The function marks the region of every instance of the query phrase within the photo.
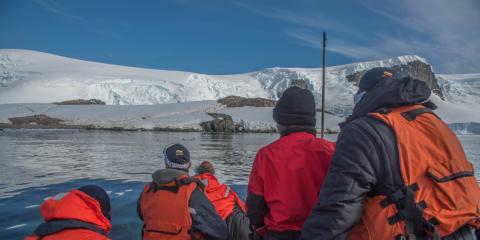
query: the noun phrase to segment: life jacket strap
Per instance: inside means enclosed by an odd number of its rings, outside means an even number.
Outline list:
[[[164,186],[158,185],[154,182],[151,182],[150,185],[149,190],[148,188],[147,193],[152,192],[156,193],[155,192],[160,190],[169,191],[174,193],[178,193],[179,189],[179,187],[177,186]]]
[[[105,232],[96,226],[92,224],[83,221],[72,219],[57,219],[59,220],[54,220],[41,224],[35,229],[34,234],[41,239],[46,236],[65,230],[70,229],[86,229],[100,234],[104,236],[109,236]]]
[[[159,185],[154,182],[151,182],[150,185],[149,190],[148,188],[147,192],[151,192],[151,191],[155,192],[159,190],[163,190],[168,191],[175,193],[178,193],[180,187],[187,185],[189,185],[192,183],[196,183],[197,187],[199,187],[203,192],[204,190],[204,184],[199,180],[195,178],[192,178],[189,177],[185,178],[175,178],[174,180],[176,185],[170,186]]]
[[[400,113],[406,120],[410,121],[414,121],[416,118],[417,117],[422,114],[427,113],[433,114],[435,116],[440,119],[430,108],[422,107],[424,108],[420,108],[412,110],[405,112]]]
[[[387,198],[386,198],[380,202],[380,206],[381,204],[382,208],[385,208],[391,204],[396,204],[399,209],[402,208],[403,208],[400,203],[404,199],[406,195],[405,194],[407,189],[410,189],[415,192],[416,191],[420,190],[419,189],[418,185],[416,183],[403,188],[399,189],[394,192],[394,193],[387,195]]]
[[[381,202],[380,205],[384,208],[391,204],[395,204],[398,210],[398,211],[395,215],[391,216],[387,219],[388,223],[392,225],[400,221],[404,221],[406,228],[406,234],[397,236],[396,239],[406,239],[410,240],[421,239],[433,239],[435,240],[440,239],[440,235],[436,229],[436,227],[439,223],[438,219],[433,218],[427,221],[423,217],[425,208],[427,208],[427,205],[425,201],[415,202],[415,196],[420,187],[416,183],[396,191]],[[430,232],[432,235],[431,237],[427,236],[426,231]]]
[[[411,189],[407,189],[405,199],[404,205],[405,217],[405,221],[407,233],[410,237],[414,236],[418,238],[426,237],[424,226],[424,222],[425,220],[423,216],[424,210],[427,207],[425,202],[423,201],[419,203],[415,203],[415,198],[416,192]]]
[[[458,179],[458,178],[469,177],[473,177],[475,176],[473,171],[461,171],[463,172],[458,172],[448,176],[444,177],[438,177],[433,174],[434,173],[428,172],[425,174],[432,179],[437,182],[442,183]]]
[[[390,225],[392,225],[400,221],[405,220],[408,218],[408,214],[405,209],[403,209],[399,211],[394,215],[392,216],[387,219]],[[416,208],[419,208],[419,211],[423,211],[427,206],[425,201],[422,201],[417,204],[416,203]]]
[[[230,188],[231,187],[227,186],[223,197],[226,198],[228,195],[229,197],[230,192]]]

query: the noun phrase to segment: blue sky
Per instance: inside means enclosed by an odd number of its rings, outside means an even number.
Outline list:
[[[330,1],[307,0],[275,1],[253,0],[249,1],[217,0],[105,1],[93,0],[0,0],[0,48],[31,49],[86,60],[139,67],[189,71],[213,74],[226,74],[247,72],[269,67],[317,67],[321,65],[321,31],[326,30],[329,34],[327,66],[380,59],[409,54],[415,54],[426,58],[438,73],[457,73],[480,72],[480,0],[408,0],[376,1],[372,0]]]

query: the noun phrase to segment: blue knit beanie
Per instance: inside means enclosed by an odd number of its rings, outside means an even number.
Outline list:
[[[359,93],[365,91],[369,92],[368,91],[372,89],[380,80],[385,79],[392,79],[396,76],[392,69],[384,67],[377,67],[369,70],[363,74],[359,83]]]

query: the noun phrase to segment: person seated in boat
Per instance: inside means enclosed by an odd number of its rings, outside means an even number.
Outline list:
[[[353,113],[341,126],[341,133],[338,138],[336,151],[320,194],[318,202],[313,209],[302,230],[301,240],[353,239],[357,240],[410,239],[476,239],[473,232],[480,230],[480,189],[474,174],[474,167],[469,161],[458,138],[452,131],[433,111],[435,105],[429,100],[432,92],[425,80],[399,76],[393,69],[379,67],[368,70],[361,78],[358,91],[355,95]]]
[[[189,150],[181,144],[171,144],[166,146],[163,152],[164,156],[165,169],[158,170],[152,174],[152,181],[145,186],[138,200],[137,207],[137,212],[141,220],[144,221],[142,235],[143,239],[153,240],[160,239],[209,239],[220,240],[227,239],[228,234],[227,225],[217,213],[214,207],[203,191],[203,185],[199,179],[189,177],[188,171],[191,166]]]
[[[294,86],[287,89],[282,95],[273,110],[273,118],[276,122],[281,137],[277,140],[259,150],[254,160],[248,183],[248,194],[246,202],[247,214],[258,238],[263,236],[267,239],[279,239],[294,240],[299,238],[303,225],[311,210],[318,200],[318,196],[328,169],[335,147],[335,143],[316,137],[316,111],[314,96],[309,90]]]
[[[235,191],[225,184],[221,184],[215,176],[215,169],[212,163],[204,160],[196,169],[197,174],[195,177],[201,180],[205,187],[205,192],[208,198],[211,202],[222,219],[226,221],[228,227],[230,240],[248,240],[250,237],[250,226],[248,218],[246,217],[246,213],[244,203]]]
[[[77,240],[105,240],[109,239],[108,234],[112,228],[110,220],[110,200],[108,195],[101,187],[94,185],[87,185],[70,191],[70,192],[57,195],[44,201],[40,208],[41,215],[45,221],[36,228],[33,235],[26,237],[25,240],[35,240],[39,239],[48,240],[64,239]]]

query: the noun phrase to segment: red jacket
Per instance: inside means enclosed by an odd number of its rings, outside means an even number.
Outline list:
[[[222,218],[224,220],[231,214],[235,207],[235,203],[239,206],[241,210],[245,211],[245,207],[243,202],[233,190],[228,186],[219,182],[215,176],[209,173],[206,173],[195,176],[198,178],[205,184],[205,192],[208,198],[214,206],[217,212]]]
[[[254,161],[249,180],[247,203],[247,212],[252,224],[258,228],[265,226],[267,231],[281,232],[290,230],[300,231],[312,208],[317,202],[319,193],[328,169],[335,147],[335,143],[320,139],[307,132],[296,132],[282,137],[269,145],[259,150]]]
[[[100,205],[95,199],[84,193],[78,190],[72,190],[59,200],[55,200],[54,198],[47,199],[40,207],[41,214],[46,223],[40,225],[35,232],[38,233],[48,233],[44,231],[53,231],[52,233],[47,235],[42,238],[44,240],[69,239],[70,240],[106,240],[110,239],[106,235],[111,229],[110,221],[103,215]],[[84,227],[80,228],[68,229],[73,223],[76,227],[80,224],[89,227],[91,226],[93,230],[88,229]],[[25,240],[33,240],[40,239],[40,236],[36,235],[25,237]],[[63,226],[66,230],[61,230]],[[51,227],[55,224],[55,227]]]

